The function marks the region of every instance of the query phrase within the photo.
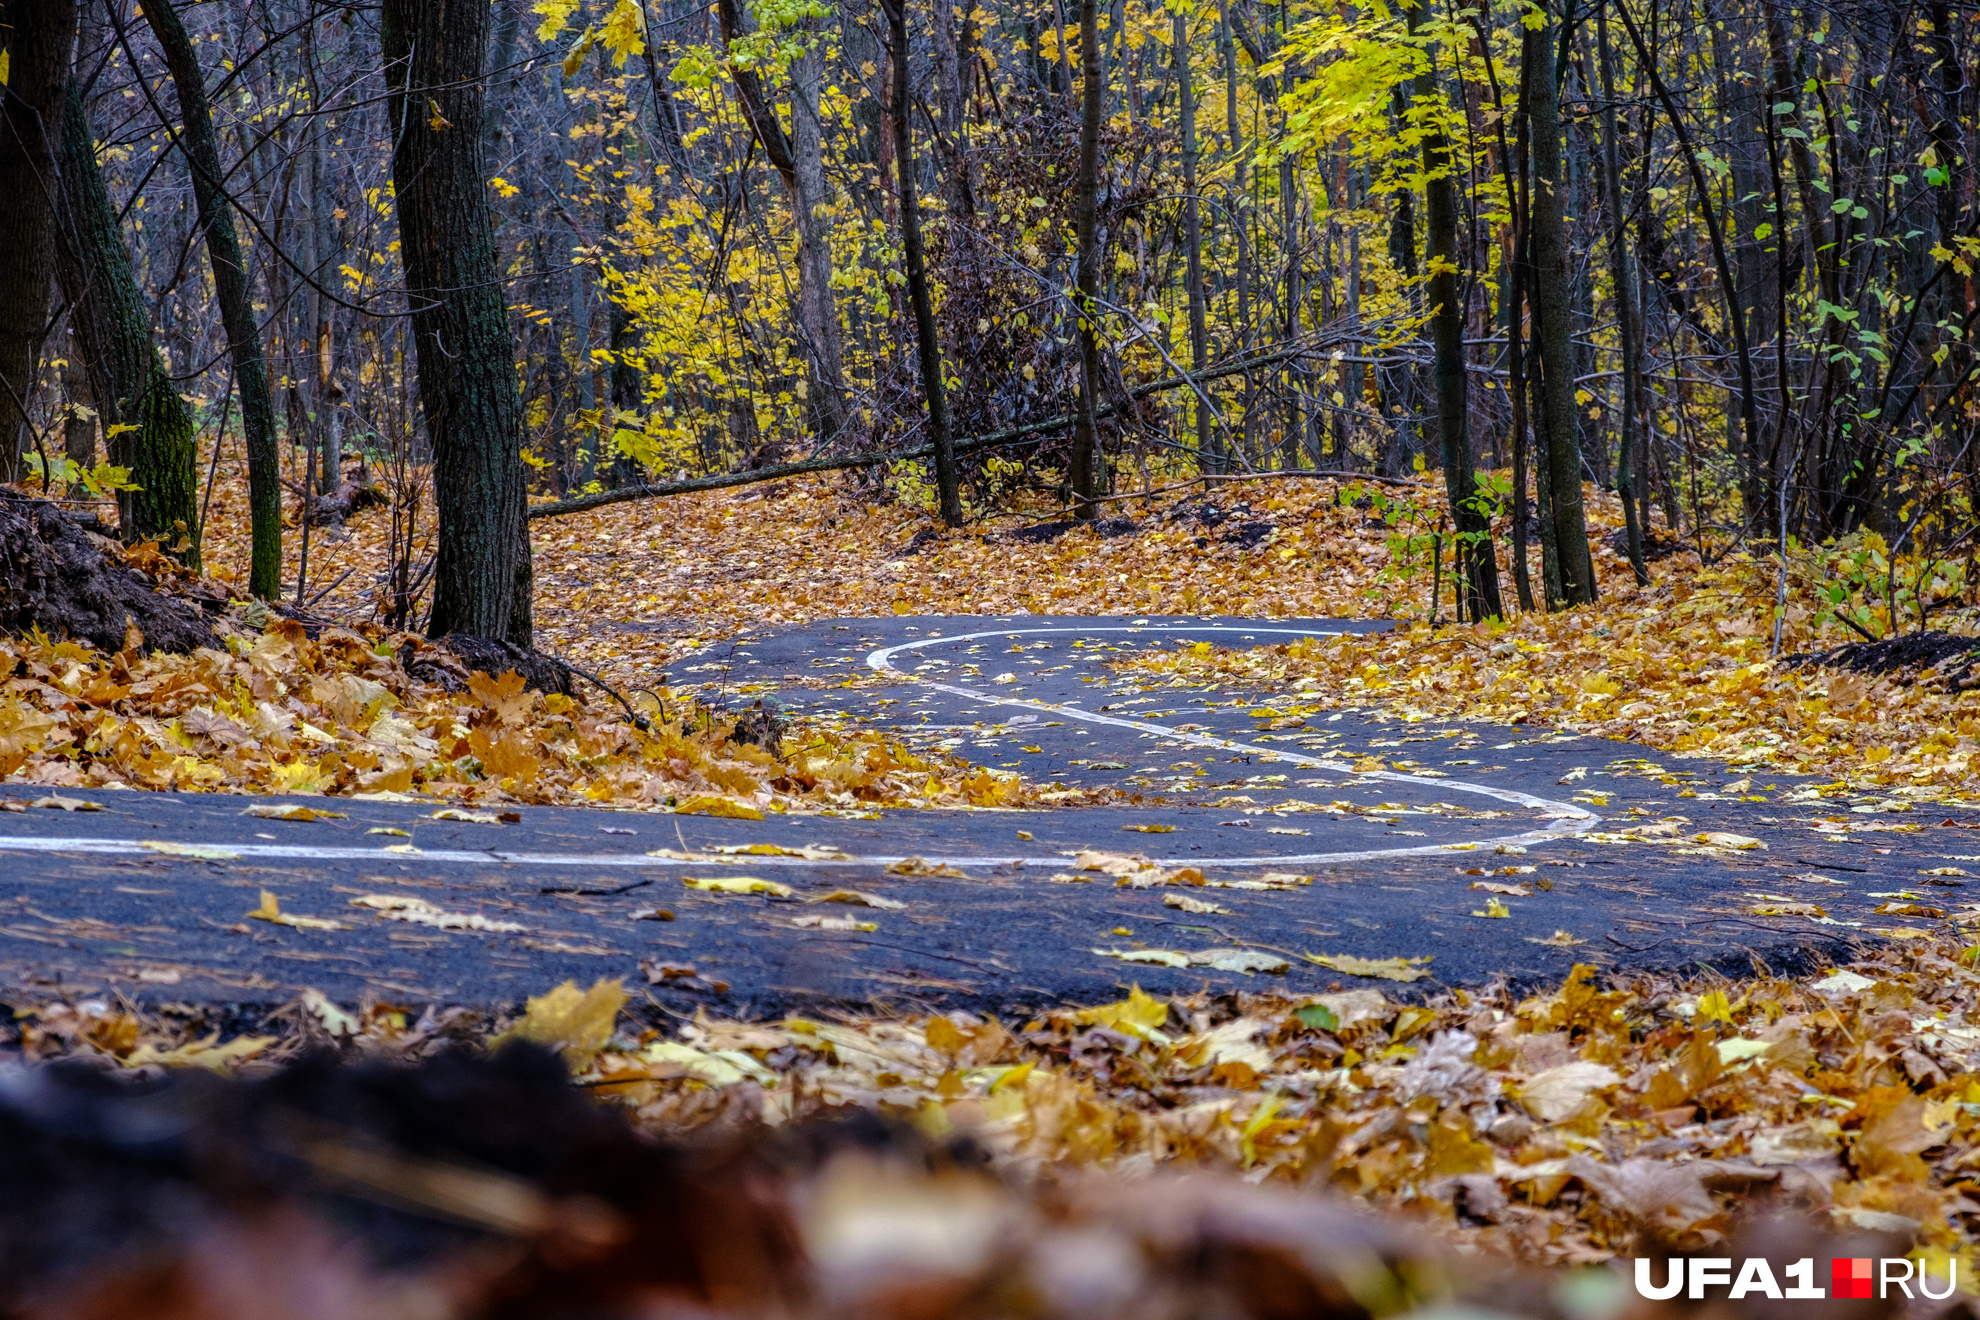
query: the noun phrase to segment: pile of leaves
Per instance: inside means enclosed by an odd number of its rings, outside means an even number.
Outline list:
[[[920,755],[877,736],[798,727],[770,749],[751,727],[736,737],[737,718],[661,691],[643,694],[648,714],[635,719],[613,704],[527,689],[520,674],[470,673],[448,652],[412,635],[325,627],[313,638],[294,620],[264,617],[262,629],[221,621],[222,648],[145,655],[135,629],[121,652],[36,635],[0,639],[0,778],[58,787],[137,788],[300,794],[426,794],[461,800],[634,806],[749,818],[771,811],[914,806],[1009,806],[1028,800],[1018,778],[941,755]]]
[[[1128,669],[1201,681],[1236,681],[1294,692],[1310,706],[1385,710],[1407,720],[1456,718],[1504,724],[1542,724],[1634,742],[1682,757],[1708,757],[1760,772],[1823,776],[1835,791],[1873,791],[1898,798],[1967,801],[1980,793],[1980,693],[1903,669],[1868,674],[1802,665],[1773,653],[1771,568],[1749,562],[1734,562],[1610,596],[1596,606],[1558,614],[1526,614],[1508,624],[1437,628],[1419,622],[1382,634],[1310,640],[1235,652],[1201,643],[1123,660]],[[1790,607],[1785,620],[1786,648],[1814,635],[1835,636],[1805,609]]]
[[[556,987],[511,1021],[386,1003],[341,1007],[311,992],[253,1033],[228,1040],[189,1007],[151,1015],[101,1001],[49,1004],[18,1017],[18,1047],[31,1062],[86,1055],[105,1067],[202,1066],[228,1071],[332,1047],[348,1058],[415,1058],[521,1040],[558,1051],[581,1086],[657,1135],[770,1133],[855,1114],[889,1118],[942,1141],[965,1137],[1005,1178],[1022,1185],[1098,1168],[1133,1179],[1175,1170],[1224,1171],[1250,1182],[1328,1188],[1362,1206],[1419,1222],[1460,1246],[1547,1267],[1598,1262],[1652,1245],[1718,1255],[1740,1222],[1770,1210],[1812,1215],[1838,1232],[1880,1234],[1913,1245],[1940,1278],[1950,1256],[1973,1278],[1980,1136],[1980,979],[1973,947],[1918,940],[1819,978],[1597,981],[1590,967],[1532,998],[1457,991],[1406,1004],[1367,988],[1300,998],[1274,994],[1159,999],[1132,988],[1120,1002],[999,1019],[962,1013],[885,1019],[829,1014],[764,1021],[642,1019],[617,981]]]

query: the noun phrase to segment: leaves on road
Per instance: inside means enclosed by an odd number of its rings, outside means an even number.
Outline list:
[[[351,928],[348,924],[334,920],[287,913],[281,910],[277,896],[264,888],[260,893],[260,903],[256,908],[244,914],[248,918],[302,930],[321,930],[325,931],[346,930]]]

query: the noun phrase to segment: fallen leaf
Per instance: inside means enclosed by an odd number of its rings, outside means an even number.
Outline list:
[[[1715,1046],[1721,1064],[1728,1065],[1761,1057],[1771,1049],[1771,1043],[1740,1037],[1731,1037],[1716,1041]]]
[[[521,822],[521,814],[513,811],[494,812],[469,810],[461,808],[446,808],[430,813],[433,820],[492,825]]]
[[[836,903],[869,907],[882,910],[904,910],[907,903],[855,890],[839,889],[825,894],[807,897],[806,901],[810,903]]]
[[[324,818],[347,819],[347,813],[317,808],[299,804],[254,804],[247,808],[243,815],[257,818],[307,822]]]
[[[218,1043],[218,1032],[199,1040],[163,1052],[150,1045],[141,1045],[122,1061],[125,1067],[134,1069],[154,1065],[173,1067],[201,1067],[220,1072],[258,1056],[277,1043],[277,1038],[270,1036],[241,1036],[222,1044]]]
[[[1345,954],[1329,955],[1316,955],[1309,952],[1302,954],[1307,961],[1348,975],[1403,982],[1411,982],[1429,975],[1427,965],[1435,956],[1413,958],[1395,957],[1375,959],[1367,959]]]
[[[1717,831],[1709,831],[1692,835],[1694,841],[1710,847],[1734,850],[1749,850],[1766,849],[1767,845],[1758,839],[1742,835]]]
[[[1169,1017],[1169,1002],[1144,993],[1137,985],[1132,987],[1127,999],[1076,1011],[1075,1020],[1085,1025],[1100,1025],[1142,1036],[1164,1025]]]
[[[30,805],[34,807],[56,809],[69,812],[92,812],[104,810],[102,804],[84,799],[66,797],[59,794],[51,794],[32,801]]]
[[[1784,916],[1827,917],[1827,912],[1816,903],[1791,902],[1769,902],[1749,906],[1747,910],[1750,914],[1760,916]]]
[[[260,893],[260,905],[255,909],[245,913],[246,917],[298,929],[319,930],[341,930],[352,929],[348,924],[333,920],[283,913],[280,909],[276,896],[264,888]]]
[[[724,797],[702,795],[679,801],[673,808],[675,814],[700,814],[721,818],[759,820],[765,819],[763,813],[759,808]]]
[[[512,1040],[528,1041],[559,1052],[573,1072],[582,1071],[611,1038],[618,1013],[628,997],[621,978],[601,978],[588,990],[580,991],[574,981],[565,981],[547,993],[527,999],[525,1016],[489,1041],[491,1051]]]
[[[1202,967],[1248,975],[1259,972],[1280,973],[1288,970],[1290,963],[1284,958],[1252,950],[1224,949],[1187,952],[1154,949],[1128,950],[1095,948],[1093,953],[1129,962],[1161,965],[1179,968]]]
[[[854,918],[819,914],[806,914],[792,917],[789,924],[802,928],[812,928],[830,931],[855,931],[870,932],[878,930],[877,923]]]
[[[649,984],[669,986],[692,991],[722,994],[728,992],[728,984],[721,980],[702,976],[693,965],[670,963],[658,960],[645,960],[639,965]]]
[[[487,918],[481,915],[446,911],[423,899],[379,894],[368,894],[352,900],[352,905],[374,910],[381,918],[439,928],[502,933],[522,932],[527,928],[517,923]]]
[[[146,851],[166,855],[206,861],[219,861],[238,860],[242,854],[237,851],[217,845],[190,844],[167,841],[143,841],[140,846]]]
[[[1211,915],[1216,914],[1229,915],[1229,910],[1214,903],[1192,898],[1186,895],[1171,893],[1164,896],[1165,906],[1192,913]]]
[[[1622,1075],[1604,1065],[1583,1060],[1543,1070],[1519,1085],[1518,1096],[1521,1104],[1537,1118],[1549,1123],[1563,1122],[1579,1111],[1593,1092],[1618,1085],[1623,1081]]]
[[[806,845],[794,848],[773,843],[715,845],[709,851],[717,855],[750,856],[787,856],[815,860],[843,860],[850,856],[841,849],[830,845]]]
[[[911,856],[890,864],[885,868],[889,873],[905,876],[952,878],[967,878],[966,873],[952,865],[930,863],[918,856]]]
[[[743,895],[763,893],[782,898],[792,896],[793,890],[789,886],[759,878],[743,876],[721,877],[685,877],[681,880],[689,888],[712,893]]]

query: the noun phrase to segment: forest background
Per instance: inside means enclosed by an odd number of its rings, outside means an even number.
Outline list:
[[[423,11],[312,4],[84,5],[7,6],[6,279],[0,343],[7,476],[118,507],[120,530],[199,563],[219,476],[248,475],[251,563],[214,562],[247,593],[308,599],[306,526],[383,496],[386,547],[345,595],[378,623],[531,639],[529,523],[726,474],[846,466],[853,495],[962,519],[1055,506],[1089,519],[1122,495],[1196,476],[1286,471],[1444,476],[1442,508],[1424,490],[1383,503],[1412,572],[1455,561],[1452,613],[1464,620],[1592,600],[1583,482],[1615,493],[1634,570],[1675,538],[1700,558],[1810,555],[1819,621],[1879,636],[1965,602],[1972,541],[1975,285],[1973,14],[1956,6],[1305,5],[959,7],[498,3],[422,38]],[[285,558],[280,491],[300,492],[305,468],[323,504],[292,510]]]

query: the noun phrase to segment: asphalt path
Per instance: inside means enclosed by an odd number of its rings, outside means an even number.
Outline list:
[[[1975,822],[1809,783],[1544,729],[1406,721],[1379,710],[1331,710],[1331,693],[1190,684],[1118,663],[1147,646],[1260,646],[1381,626],[1332,620],[1017,617],[829,621],[730,643],[681,662],[670,679],[734,710],[760,701],[794,715],[865,729],[1068,789],[1114,786],[1122,804],[991,811],[833,811],[749,821],[647,812],[521,807],[494,821],[435,819],[442,803],[66,790],[99,810],[28,806],[46,790],[0,785],[18,809],[0,813],[0,1003],[111,993],[152,1004],[277,1006],[312,988],[340,1002],[507,1006],[563,980],[623,976],[670,1010],[762,1015],[833,1003],[885,1008],[964,1006],[1009,1011],[1116,997],[1131,982],[1159,991],[1372,986],[1405,998],[1448,986],[1543,985],[1582,961],[1613,969],[1799,970],[1903,930],[1933,930],[1962,915],[1966,869],[1980,875]],[[286,803],[346,813],[303,822],[246,814]],[[1369,977],[1347,958],[1415,972],[1408,983]],[[878,905],[826,900],[849,891]]]

